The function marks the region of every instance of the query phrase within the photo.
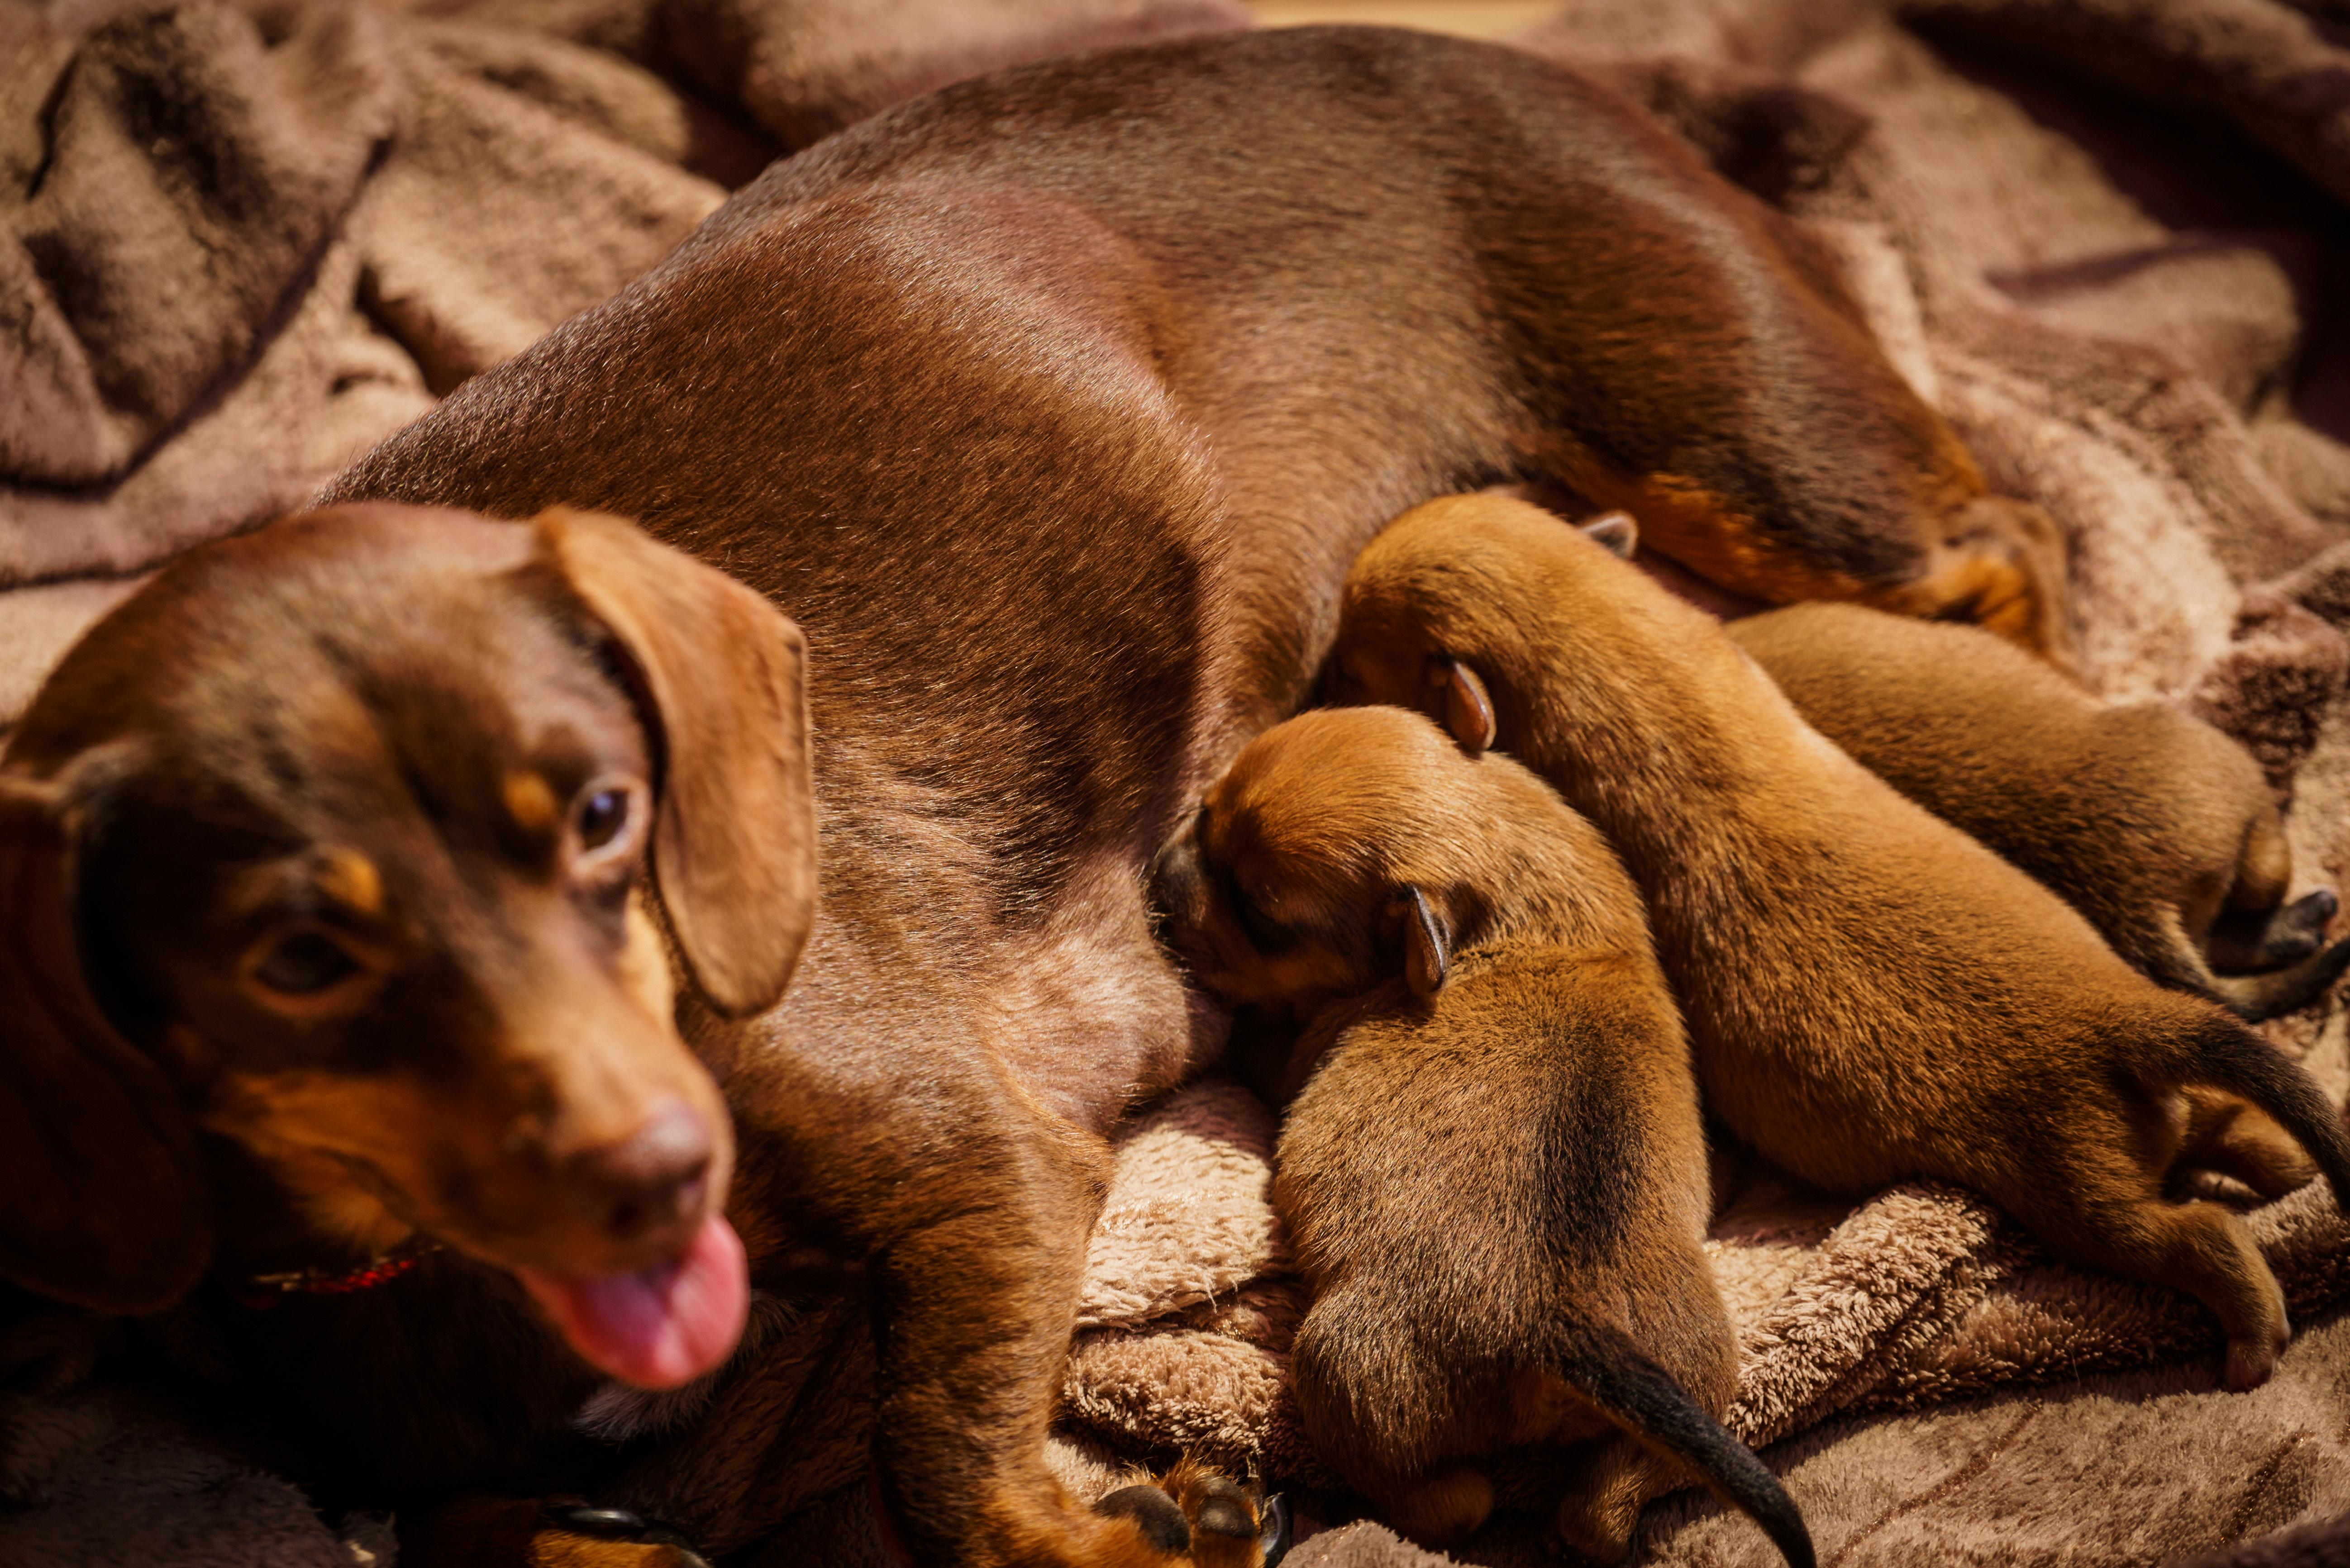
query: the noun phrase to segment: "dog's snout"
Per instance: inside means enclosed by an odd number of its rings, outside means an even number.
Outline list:
[[[600,1207],[602,1226],[615,1240],[629,1241],[692,1216],[705,1198],[713,1142],[704,1118],[681,1101],[671,1100],[654,1112],[634,1131],[620,1140],[581,1152],[570,1163],[570,1176],[588,1200]]]

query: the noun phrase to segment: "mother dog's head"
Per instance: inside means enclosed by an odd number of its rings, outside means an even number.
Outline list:
[[[369,504],[308,514],[183,557],[98,626],[51,675],[0,762],[0,1277],[103,1311],[149,1311],[183,1294],[212,1257],[215,1221],[194,1128],[233,1139],[275,1177],[313,1231],[364,1255],[421,1233],[518,1273],[577,1350],[609,1373],[656,1386],[692,1377],[731,1350],[746,1299],[741,1247],[721,1217],[733,1149],[724,1102],[673,1024],[671,962],[650,894],[691,982],[723,1014],[761,1011],[782,995],[811,924],[816,880],[801,635],[760,596],[615,519],[558,511],[522,524],[445,511]]]

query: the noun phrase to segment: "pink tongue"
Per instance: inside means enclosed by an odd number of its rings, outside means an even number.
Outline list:
[[[577,1353],[601,1370],[632,1384],[657,1389],[680,1386],[717,1366],[733,1351],[745,1323],[748,1295],[745,1254],[741,1241],[723,1216],[709,1218],[679,1258],[637,1272],[578,1280],[520,1270],[517,1274]]]

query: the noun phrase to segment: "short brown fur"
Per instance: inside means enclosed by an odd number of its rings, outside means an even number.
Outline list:
[[[1468,757],[1428,721],[1397,708],[1302,714],[1252,742],[1157,867],[1153,897],[1192,971],[1232,1002],[1314,1009],[1293,1059],[1306,1077],[1284,1122],[1274,1193],[1314,1297],[1291,1360],[1302,1417],[1317,1448],[1388,1521],[1430,1546],[1451,1545],[1482,1523],[1493,1501],[1486,1460],[1524,1445],[1586,1445],[1555,1525],[1565,1545],[1605,1563],[1624,1558],[1641,1507],[1697,1476],[1744,1500],[1797,1562],[1811,1560],[1798,1513],[1762,1468],[1713,1423],[1736,1390],[1736,1344],[1701,1248],[1711,1191],[1686,1037],[1651,948],[1638,891],[1599,835],[1538,779],[1503,756]],[[1645,1388],[1677,1417],[1667,1438],[1624,1404],[1616,1378],[1653,1375]]]
[[[2210,997],[2255,1022],[2308,1002],[2350,964],[2350,941],[2317,951],[2335,898],[2324,888],[2286,905],[2292,860],[2275,796],[2259,766],[2241,744],[2168,701],[2107,705],[2000,639],[1970,627],[1918,621],[1848,605],[1799,605],[1730,622],[1729,635],[1772,676],[1807,722],[1896,789],[2024,869],[2082,912],[2126,961],[2159,982]],[[2272,970],[2257,975],[2219,973],[2219,965]]]
[[[2210,1002],[2158,988],[2123,963],[2077,913],[2016,868],[1896,793],[1813,731],[1716,623],[1551,514],[1498,497],[1433,502],[1402,517],[1362,555],[1346,589],[1334,684],[1355,696],[1430,706],[1430,670],[1459,660],[1483,679],[1500,746],[1523,758],[1607,834],[1648,897],[1659,954],[1689,1020],[1707,1113],[1782,1167],[1830,1190],[1858,1195],[1925,1176],[1982,1191],[2066,1260],[2187,1290],[2213,1309],[2227,1338],[2226,1377],[2236,1387],[2262,1382],[2288,1335],[2282,1293],[2241,1220],[2216,1202],[2169,1200],[2164,1187],[2191,1130],[2184,1090],[2199,1085],[2249,1099],[2289,1129],[2336,1186],[2350,1194],[2350,1139],[2309,1077]]]

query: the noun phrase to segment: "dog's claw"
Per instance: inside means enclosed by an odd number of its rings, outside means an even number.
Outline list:
[[[1262,1568],[1277,1568],[1292,1546],[1293,1511],[1284,1494],[1276,1493],[1266,1497],[1258,1507],[1260,1527],[1258,1539],[1262,1554]]]
[[[544,1521],[553,1528],[604,1542],[668,1548],[674,1555],[670,1568],[712,1568],[687,1535],[660,1521],[649,1519],[628,1510],[579,1503],[548,1503],[541,1510]]]

